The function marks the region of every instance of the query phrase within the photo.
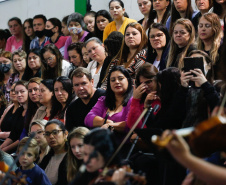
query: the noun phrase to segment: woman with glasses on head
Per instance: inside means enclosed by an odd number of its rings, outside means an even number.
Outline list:
[[[217,73],[219,70],[219,49],[221,44],[221,40],[223,36],[223,34],[219,18],[215,13],[207,13],[203,15],[202,15],[199,21],[198,29],[197,48],[206,52],[210,57],[213,62],[214,68],[214,72],[215,78],[216,80],[218,76]]]
[[[19,142],[19,139],[21,134],[23,130],[25,117],[27,111],[28,103],[28,89],[27,82],[22,81],[18,81],[15,85],[14,90],[15,88],[15,93],[17,97],[18,102],[20,105],[20,106],[15,113],[14,122],[15,124],[15,120],[16,120],[16,124],[13,125],[12,130],[9,136],[0,147],[3,151],[9,152],[13,152],[16,148]]]
[[[44,170],[51,183],[54,185],[58,185],[67,184],[67,153],[68,147],[67,140],[68,132],[65,128],[64,124],[60,121],[55,119],[54,120],[48,121],[46,125],[45,126],[45,130],[44,134],[50,149],[49,153],[45,156],[39,166]]]
[[[0,137],[1,139],[5,139],[8,138],[9,135],[11,130],[12,130],[14,123],[14,118],[16,114],[15,114],[17,109],[19,108],[19,104],[16,96],[14,88],[15,88],[15,83],[14,83],[11,88],[10,93],[10,100],[11,104],[6,108],[2,116],[1,115],[0,124]]]
[[[68,77],[70,72],[72,68],[71,64],[65,60],[63,60],[63,58],[58,48],[53,44],[51,44],[44,46],[41,50],[42,68],[42,78],[45,79],[54,79],[60,76],[66,76]]]
[[[39,164],[40,164],[42,160],[48,153],[50,149],[50,148],[44,135],[45,127],[45,126],[47,122],[46,120],[41,119],[39,120],[35,120],[30,124],[28,136],[29,136],[33,133],[35,133],[35,137],[34,137],[38,143],[39,147],[40,147],[40,151],[38,161],[36,161],[38,165]]]
[[[169,51],[170,45],[169,46],[170,41],[170,37],[167,29],[163,24],[155,23],[153,23],[150,27],[148,33],[148,48],[146,62],[148,62],[154,65],[159,71],[165,69]]]
[[[21,78],[24,80],[29,81],[31,78],[36,77],[41,77],[41,65],[40,50],[38,49],[33,49],[29,50],[27,57],[27,62],[23,77]]]

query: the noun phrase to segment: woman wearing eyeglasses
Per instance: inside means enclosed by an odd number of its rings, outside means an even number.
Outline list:
[[[144,108],[148,108],[150,105],[152,108],[157,104],[161,106],[161,103],[159,98],[157,94],[158,86],[156,78],[156,76],[158,72],[157,68],[153,65],[149,63],[146,63],[138,69],[136,77],[136,87],[134,87],[133,93],[133,97],[128,115],[128,120],[127,122],[129,127],[131,128],[141,114],[144,109]],[[143,120],[138,124],[137,128],[141,128]],[[148,123],[152,122],[150,120],[146,122]]]
[[[168,56],[169,48],[170,37],[167,29],[163,24],[155,23],[154,23],[150,26],[148,34],[148,48],[146,62],[148,62],[154,65],[159,71],[165,69]]]
[[[46,45],[41,51],[42,67],[42,78],[45,79],[54,79],[60,76],[64,76],[68,77],[70,72],[72,69],[72,67],[70,63],[65,60],[63,60],[63,58],[58,48],[53,44],[48,44],[50,45]]]
[[[42,160],[48,153],[50,149],[50,148],[45,137],[44,136],[45,126],[47,122],[46,120],[41,119],[39,120],[35,120],[30,124],[29,133],[28,135],[30,136],[31,133],[35,133],[35,137],[34,137],[38,143],[38,144],[40,148],[39,158],[37,162],[37,164],[40,164]]]
[[[209,55],[213,62],[214,68],[214,72],[215,78],[219,69],[218,70],[219,56],[219,49],[221,44],[221,40],[223,35],[219,17],[214,13],[207,13],[203,15],[202,15],[199,21],[198,27],[198,31],[197,46],[199,50],[203,50],[204,51]]]
[[[65,128],[64,124],[60,121],[55,119],[50,121],[45,125],[45,130],[44,134],[48,144],[51,148],[49,153],[45,156],[40,164],[40,167],[44,170],[52,185],[66,185],[67,183],[67,165],[66,167],[67,161],[67,150],[68,146],[67,145],[67,138],[68,132]]]

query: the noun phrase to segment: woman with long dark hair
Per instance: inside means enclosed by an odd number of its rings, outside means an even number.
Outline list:
[[[33,19],[29,18],[25,20],[23,24],[23,43],[22,48],[27,54],[30,49],[30,44],[33,39],[34,39],[35,35],[33,28]]]
[[[54,87],[53,80],[51,79],[45,79],[47,80],[42,80],[39,87],[39,98],[40,104],[43,104],[37,110],[33,118],[33,120],[42,119],[49,120],[49,116],[50,118],[52,108],[54,92]]]
[[[97,127],[112,128],[118,136],[119,140],[124,136],[128,128],[127,123],[127,116],[130,107],[133,87],[132,86],[132,81],[130,76],[127,70],[120,66],[114,66],[110,72],[108,76],[107,83],[106,96],[100,97],[97,103],[87,115],[84,121],[85,125],[90,128]]]
[[[51,148],[49,153],[45,156],[39,166],[44,170],[52,185],[58,185],[67,184],[67,153],[68,147],[67,140],[68,132],[65,127],[63,123],[58,120],[54,119],[52,120],[47,122],[45,126],[45,130],[44,134],[46,138],[48,144],[50,148]]]
[[[3,29],[5,30],[1,29],[0,30],[0,44],[1,42],[0,47],[0,52],[1,54],[4,50],[5,51],[6,44],[7,40],[11,35],[8,29]]]
[[[63,58],[58,48],[53,44],[49,44],[47,45],[41,49],[41,53],[42,65],[42,78],[45,79],[54,79],[60,76],[69,76],[69,74],[72,68],[71,64],[65,60]]]
[[[67,108],[71,102],[72,100],[72,84],[71,80],[67,77],[63,76],[60,76],[54,80],[54,99],[52,107],[50,112],[50,116],[49,118],[50,120],[54,118],[54,119],[58,119],[62,121],[64,124],[64,115]]]
[[[149,14],[151,10],[152,5],[152,1],[150,0],[137,0],[138,6],[140,11],[144,16],[145,17],[138,21],[138,23],[140,23],[143,27],[145,31],[148,28],[147,23],[149,18]]]
[[[104,30],[108,23],[112,22],[113,19],[112,18],[109,12],[105,10],[98,10],[100,11],[96,12],[95,19],[94,32],[94,36],[98,38],[102,41],[103,39],[103,34]]]
[[[225,23],[226,9],[226,2],[223,0],[213,0],[213,12],[217,14],[219,16],[221,23],[221,24],[223,28]]]
[[[40,50],[38,49],[32,49],[30,50],[29,51],[27,57],[27,62],[26,66],[22,79],[28,81],[32,78],[35,77],[41,77],[41,65]]]
[[[63,36],[62,35],[61,28],[62,28],[60,20],[56,18],[51,18],[47,20],[45,28],[45,36],[48,37],[49,37],[49,39],[44,45],[44,46],[49,44],[52,43],[59,49],[63,57],[64,56],[65,44],[67,37]]]
[[[195,16],[198,12],[199,11],[194,11],[191,4],[191,0],[182,0],[180,1],[173,1],[170,15],[171,15],[168,19],[166,23],[166,26],[169,31],[170,35],[172,35],[173,31],[173,27],[175,22],[179,19],[181,18],[188,19],[192,21]]]
[[[152,2],[152,4],[150,12],[148,18],[147,25],[147,29],[152,25],[150,24],[156,23],[160,23],[164,25],[165,25],[167,20],[170,15],[171,5],[171,0],[151,0]]]
[[[169,51],[170,45],[169,46],[170,41],[170,37],[167,29],[163,24],[155,23],[153,23],[150,27],[148,33],[148,48],[146,62],[148,62],[154,65],[158,70],[162,70],[166,68],[166,65]]]

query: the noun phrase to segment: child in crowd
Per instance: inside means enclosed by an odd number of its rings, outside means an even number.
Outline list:
[[[22,172],[22,175],[26,175],[26,180],[28,184],[29,185],[51,185],[51,184],[45,173],[38,165],[34,163],[39,155],[39,147],[37,142],[35,139],[31,139],[30,143],[29,143],[28,147],[19,158],[20,167],[16,170],[16,173]],[[29,138],[28,137],[24,137],[20,142],[17,149],[17,153],[19,153],[23,148],[26,144],[26,143]]]

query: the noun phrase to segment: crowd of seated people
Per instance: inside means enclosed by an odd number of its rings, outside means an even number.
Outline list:
[[[107,9],[86,12],[84,16],[77,12],[69,12],[61,21],[57,18],[51,17],[47,19],[45,15],[39,14],[27,19],[23,22],[17,17],[12,17],[8,22],[8,29],[0,28],[0,160],[10,165],[14,162],[9,154],[16,154],[19,158],[19,163],[13,167],[16,171],[26,175],[27,184],[37,184],[38,179],[41,185],[50,184],[56,185],[111,184],[121,185],[126,184],[173,185],[191,184],[198,179],[207,184],[226,184],[226,178],[216,173],[225,174],[226,169],[222,168],[226,162],[225,147],[208,154],[205,159],[197,158],[190,153],[188,147],[177,133],[170,130],[194,127],[216,114],[216,108],[223,100],[225,95],[226,51],[225,23],[226,19],[226,0],[195,0],[196,7],[192,7],[192,0],[137,0],[137,10],[141,12],[144,17],[140,20],[136,20],[128,15],[123,0],[109,0]],[[161,139],[171,138],[166,146],[168,150],[159,150],[150,140],[153,135],[162,135]],[[118,167],[111,171],[111,180],[106,179],[101,172],[109,165],[114,165]],[[126,164],[130,164],[137,178],[127,176]],[[134,137],[140,137],[134,149]],[[121,143],[123,144],[118,153],[117,149]],[[149,112],[140,117],[147,109]],[[145,175],[138,175],[141,170]],[[5,175],[0,174],[0,180]]]

